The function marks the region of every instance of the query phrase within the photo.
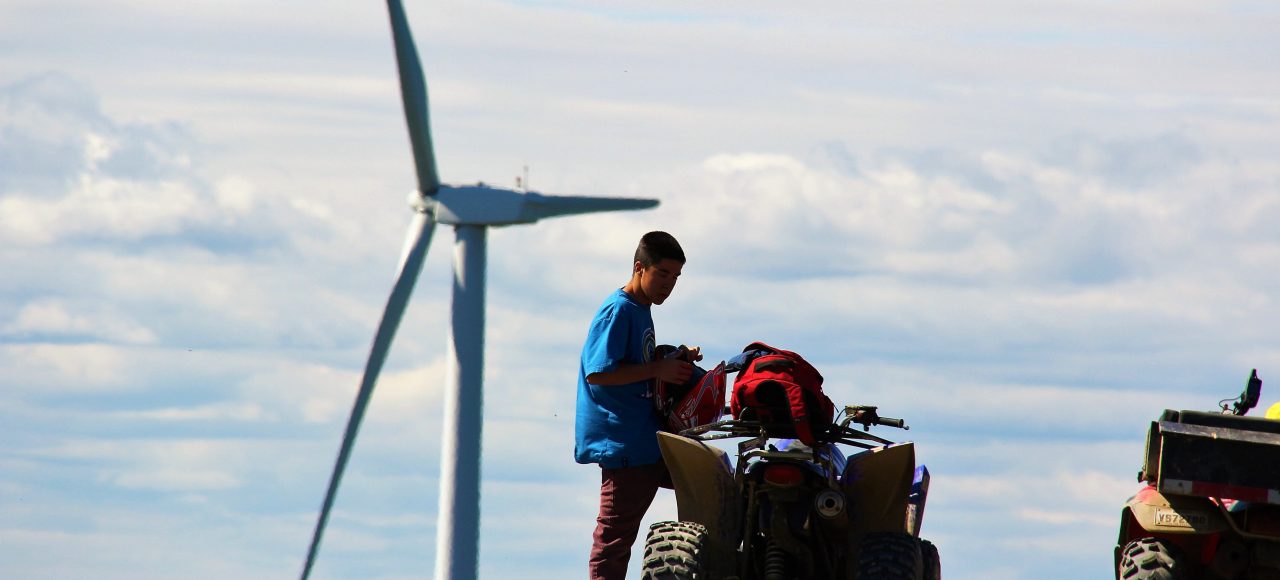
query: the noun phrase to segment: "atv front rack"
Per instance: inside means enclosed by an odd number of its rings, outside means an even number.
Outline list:
[[[774,435],[779,429],[758,421],[733,419],[728,419],[681,431],[679,435],[703,441],[748,437],[751,439],[740,444],[740,448],[744,447],[748,449],[762,447],[770,438],[788,438]],[[825,443],[839,443],[866,449],[892,444],[893,442],[869,433],[833,423],[827,430],[818,435],[818,441]]]
[[[892,444],[889,440],[870,434],[869,429],[873,425],[894,427],[909,430],[904,420],[878,416],[877,406],[851,405],[845,407],[840,414],[844,419],[832,423],[825,429],[818,430],[816,436],[818,441],[824,443],[838,443],[866,449]],[[703,441],[747,437],[753,438],[739,445],[741,449],[761,448],[769,438],[794,438],[794,430],[791,426],[770,424],[754,420],[727,419],[680,431],[680,435]],[[862,432],[849,427],[854,423],[863,425]],[[727,406],[724,414],[731,412]]]

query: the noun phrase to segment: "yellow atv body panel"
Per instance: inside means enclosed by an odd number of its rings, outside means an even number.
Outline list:
[[[918,533],[918,530],[910,530],[908,522],[908,501],[916,468],[913,443],[906,442],[864,451],[849,457],[843,477],[843,490],[849,506],[852,536],[856,538],[869,533],[885,532]]]
[[[713,542],[713,551],[723,554],[735,551],[740,540],[743,503],[734,479],[735,474],[727,453],[697,440],[664,432],[658,432],[658,441],[664,460],[673,480],[680,521],[699,523],[706,527]]]

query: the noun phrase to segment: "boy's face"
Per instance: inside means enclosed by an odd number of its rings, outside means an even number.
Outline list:
[[[646,268],[638,262],[634,263],[635,274],[638,278],[638,289],[643,298],[650,303],[660,305],[669,297],[672,292],[683,267],[683,263],[673,259],[664,259]]]

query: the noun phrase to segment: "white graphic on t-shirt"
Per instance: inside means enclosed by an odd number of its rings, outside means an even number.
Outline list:
[[[643,359],[645,363],[651,362],[655,359],[656,345],[656,338],[654,329],[651,327],[644,332],[642,350]],[[651,390],[647,390],[640,396],[647,399],[653,396]]]

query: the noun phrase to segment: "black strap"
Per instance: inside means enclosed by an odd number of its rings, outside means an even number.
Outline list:
[[[780,370],[791,370],[795,368],[795,361],[787,358],[779,357],[771,357],[767,358],[757,359],[753,365],[752,370],[755,372],[760,372]]]

